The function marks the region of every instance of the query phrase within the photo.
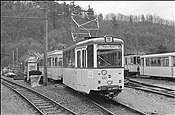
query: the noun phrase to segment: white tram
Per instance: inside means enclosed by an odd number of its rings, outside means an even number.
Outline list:
[[[110,98],[112,98],[120,93],[124,87],[124,44],[122,40],[120,39],[114,38],[111,36],[104,36],[106,37],[98,38],[92,37],[88,37],[83,41],[81,41],[63,50],[63,84],[67,85],[68,86],[77,91],[79,91],[88,94],[92,91],[97,92],[101,94]]]
[[[62,56],[62,50],[53,50],[55,51],[51,51],[47,53],[47,73],[48,79],[55,80],[62,80],[62,64],[63,66],[62,61],[63,54]],[[39,69],[42,73],[43,75],[44,73],[44,64],[43,66],[44,62],[44,54],[42,54],[40,58]]]
[[[175,78],[175,52],[171,52],[173,53],[169,53],[155,54],[145,55],[141,56],[141,60],[140,73],[142,75],[154,76],[161,77],[166,77]]]
[[[124,69],[127,70],[128,70],[129,74],[129,76],[136,75],[138,74],[139,76],[140,72],[140,56],[142,55],[133,55],[135,54],[131,55],[124,56],[125,60]]]

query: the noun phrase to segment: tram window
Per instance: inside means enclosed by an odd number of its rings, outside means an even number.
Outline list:
[[[86,50],[82,50],[82,67],[84,67],[85,69],[86,65]]]
[[[171,57],[173,58],[173,66],[175,66],[175,56]]]
[[[134,61],[133,57],[129,58],[131,59],[131,64],[135,63],[134,62]]]
[[[51,58],[48,58],[48,66],[51,66]]]
[[[71,50],[71,67],[73,67],[74,69],[75,65],[75,50],[73,50],[75,49]]]
[[[63,52],[63,67],[66,67],[66,54],[67,53]],[[59,67],[60,65],[60,63],[58,62]],[[60,59],[59,60],[60,62]]]
[[[121,52],[121,50],[98,50],[97,53],[97,66],[100,67],[108,67],[112,66],[110,67],[114,66],[117,67],[115,66],[120,67],[121,67],[122,63],[121,58],[122,60],[121,55],[122,57]]]
[[[133,64],[136,64],[136,61],[137,57],[133,57]]]
[[[67,66],[70,67],[71,67],[71,51],[68,51],[67,54]]]
[[[57,61],[58,59],[58,66],[62,66],[63,65],[63,61],[62,58],[58,58]]]
[[[167,57],[163,57],[162,60],[162,65],[165,66],[169,66],[169,58]]]
[[[93,56],[94,58],[93,50],[93,48],[94,50],[93,45],[88,45],[87,48],[87,67],[91,67],[90,68],[94,66],[93,63],[94,63],[94,59]]]
[[[57,66],[57,56],[55,59],[55,66]]]
[[[151,66],[156,66],[156,58],[151,58]]]
[[[43,66],[44,62],[44,60],[42,58],[39,63],[39,66]]]
[[[54,65],[54,56],[52,59],[52,68]]]
[[[125,64],[129,64],[127,62],[127,58],[125,58]]]
[[[137,64],[140,64],[140,57],[137,57]]]
[[[157,59],[157,66],[161,66],[161,58],[159,56]]]
[[[150,58],[146,58],[146,66],[150,66]]]
[[[77,67],[80,68],[81,66],[81,58],[80,51],[77,51]]]
[[[144,58],[141,58],[141,66],[144,66]]]

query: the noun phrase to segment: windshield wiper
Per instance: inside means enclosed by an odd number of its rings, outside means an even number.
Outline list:
[[[100,56],[97,57],[99,58],[110,66],[111,64],[105,60]]]

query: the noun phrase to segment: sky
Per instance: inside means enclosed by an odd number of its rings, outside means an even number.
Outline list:
[[[143,15],[149,14],[149,13],[153,15],[155,14],[165,19],[175,20],[175,2],[173,1],[74,1],[75,5],[80,5],[84,9],[88,9],[88,7],[89,3],[91,7],[97,14],[99,13],[103,13],[101,14],[105,15],[108,13],[112,13],[116,14],[120,13],[126,15],[138,15],[145,14]],[[73,2],[71,1],[65,1],[68,3]]]

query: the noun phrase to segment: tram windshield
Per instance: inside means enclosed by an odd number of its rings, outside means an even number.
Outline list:
[[[122,59],[121,50],[118,50],[114,49],[114,50],[110,49],[111,50],[97,50],[97,67],[121,67],[122,65]]]

